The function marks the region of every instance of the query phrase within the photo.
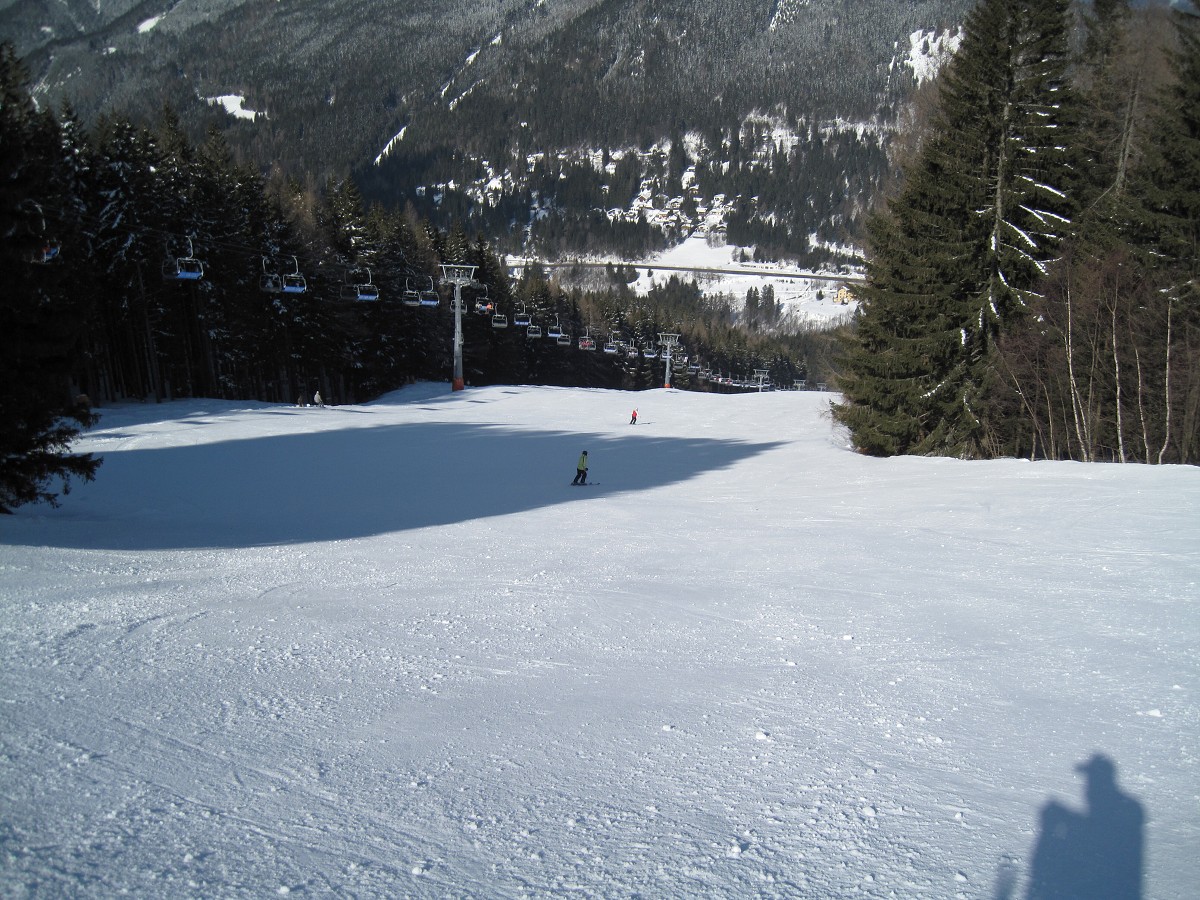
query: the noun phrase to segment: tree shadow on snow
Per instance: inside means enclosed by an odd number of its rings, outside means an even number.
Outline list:
[[[500,426],[423,423],[270,436],[181,447],[100,452],[105,460],[94,482],[76,486],[59,509],[27,508],[10,518],[0,535],[0,543],[81,548],[142,550],[256,546],[351,539],[504,515],[677,483],[756,455],[780,444],[701,439],[519,431]],[[578,455],[589,450],[593,486],[571,487]]]
[[[1082,812],[1072,809],[1052,799],[1043,806],[1040,815],[1040,831],[1033,851],[1025,900],[1070,900],[1142,900],[1145,813],[1142,804],[1117,786],[1113,760],[1098,753],[1076,767],[1086,778],[1085,790],[1086,807]],[[997,900],[1008,900],[1013,896],[1016,880],[1014,868],[1009,864],[1002,866],[994,895]]]

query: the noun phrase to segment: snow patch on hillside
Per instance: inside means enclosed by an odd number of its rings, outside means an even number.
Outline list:
[[[793,23],[799,10],[804,7],[810,5],[811,0],[778,0],[774,10],[768,28],[771,32],[783,27]]]
[[[374,164],[378,166],[404,138],[408,126],[404,125],[388,142],[374,160]]]
[[[729,244],[715,236],[693,235],[675,247],[636,263],[640,277],[629,286],[635,293],[646,294],[654,287],[663,285],[672,277],[688,281],[695,279],[704,296],[725,295],[741,302],[752,288],[760,292],[770,288],[786,316],[792,323],[830,326],[850,318],[857,308],[857,302],[845,290],[858,276],[832,281],[827,277],[806,277],[801,273],[787,273],[777,264],[758,264],[744,260],[753,254],[753,249]],[[733,269],[737,272],[694,273],[674,271],[674,268],[693,269]],[[830,273],[813,272],[812,276],[826,276]]]
[[[206,102],[211,106],[222,106],[228,114],[236,118],[250,121],[254,121],[259,117],[267,118],[267,113],[248,109],[245,108],[245,100],[244,96],[232,94],[206,97]]]
[[[915,81],[920,84],[933,79],[952,58],[957,51],[962,41],[962,28],[948,29],[940,32],[916,30],[909,35],[909,52],[903,63],[912,70]]]

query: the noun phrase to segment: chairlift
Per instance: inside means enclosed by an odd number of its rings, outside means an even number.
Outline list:
[[[423,307],[435,307],[440,305],[440,296],[437,291],[432,277],[427,277],[429,287],[419,290],[420,304]]]
[[[531,324],[531,317],[525,310],[524,304],[521,304],[521,310],[513,315],[513,323],[514,327],[529,327]]]
[[[352,269],[347,272],[347,283],[342,287],[341,294],[342,298],[355,301],[369,302],[378,301],[380,297],[380,293],[378,287],[372,283],[370,270],[364,267]]]
[[[259,282],[260,290],[269,293],[280,293],[283,289],[283,281],[280,273],[271,266],[268,258],[264,256],[262,259],[262,267],[263,271],[260,277]]]
[[[540,338],[542,335],[542,330],[540,326],[530,324],[527,329],[526,334],[527,338]]]
[[[51,263],[58,259],[61,251],[61,246],[59,242],[55,240],[48,240],[41,243],[41,246],[33,250],[29,255],[30,262],[41,265],[46,265]]]
[[[558,339],[564,335],[559,324],[558,317],[556,316],[556,320],[554,326],[548,326],[546,332],[546,337],[553,339]],[[568,344],[569,342],[569,336],[568,338]]]
[[[413,284],[413,280],[407,277],[401,296],[401,301],[404,305],[412,307],[419,307],[421,304],[421,298],[420,293]]]
[[[569,334],[561,333],[556,338],[558,346],[571,346],[571,338]]]
[[[605,354],[614,355],[619,352],[619,348],[618,343],[612,340],[608,340],[603,346],[603,351]]]
[[[204,274],[204,267],[202,262],[194,257],[193,245],[190,238],[186,238],[188,249],[186,256],[175,256],[171,254],[169,244],[167,248],[167,255],[162,266],[162,272],[164,280],[190,281],[200,280]]]
[[[476,299],[474,306],[475,313],[483,317],[489,316],[496,312],[495,305],[489,295],[489,291],[487,285],[482,285],[482,296]]]
[[[643,357],[647,359],[656,359],[658,355],[657,350],[652,347],[646,347],[642,352]]]
[[[294,255],[292,258],[293,267],[293,271],[289,273],[284,273],[282,277],[282,292],[286,294],[299,294],[307,292],[307,285],[305,277],[300,273],[297,259]]]
[[[701,370],[699,364],[688,364],[687,369],[688,373],[694,375],[699,374]]]
[[[60,243],[55,239],[45,236],[45,218],[41,205],[32,200],[25,200],[18,204],[21,211],[29,216],[31,220],[36,217],[36,225],[31,222],[30,231],[34,236],[32,240],[38,242],[36,246],[31,247],[24,255],[29,262],[41,265],[46,265],[56,260],[59,256],[61,249]]]
[[[580,350],[593,351],[596,349],[596,342],[590,335],[590,329],[585,328],[585,334],[579,338],[578,347]]]
[[[626,351],[626,355],[628,359],[636,359],[639,355],[639,351],[635,344],[630,344]]]

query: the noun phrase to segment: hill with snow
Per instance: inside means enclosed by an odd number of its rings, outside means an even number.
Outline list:
[[[1144,898],[1190,898],[1200,880],[1198,837],[1200,474],[1195,468],[862,457],[849,451],[827,416],[828,393],[718,395],[500,386],[451,394],[444,385],[417,385],[364,406],[320,408],[199,400],[108,408],[77,448],[104,456],[97,481],[76,487],[59,508],[24,508],[0,521],[0,861],[0,895],[17,896],[257,897],[298,893],[364,897],[1019,897],[1029,889],[1140,886]],[[591,487],[570,487],[580,450],[589,450]]]
[[[732,227],[740,245],[764,246],[773,257],[803,258],[812,232],[843,243],[857,235],[887,176],[885,144],[911,91],[947,58],[945,37],[960,25],[971,0],[858,0],[852,12],[839,0],[641,3],[628,0],[504,0],[398,4],[384,0],[331,0],[321,3],[261,3],[242,0],[23,0],[0,0],[0,36],[12,41],[32,71],[34,97],[44,108],[58,110],[65,101],[87,123],[106,113],[155,122],[169,106],[196,142],[216,128],[241,162],[318,182],[352,173],[367,199],[417,211],[443,228],[459,222],[504,242],[505,250],[539,252],[630,249],[630,257],[712,227]]]

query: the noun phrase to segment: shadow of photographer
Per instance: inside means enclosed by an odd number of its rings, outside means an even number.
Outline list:
[[[1084,811],[1077,811],[1052,799],[1041,808],[1040,831],[1033,852],[1025,900],[1140,900],[1142,893],[1145,814],[1141,803],[1117,787],[1115,763],[1106,756],[1097,754],[1075,768],[1086,776]]]

